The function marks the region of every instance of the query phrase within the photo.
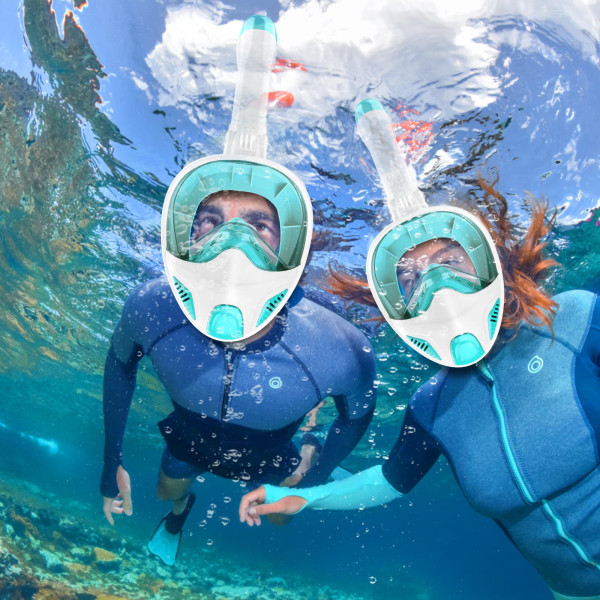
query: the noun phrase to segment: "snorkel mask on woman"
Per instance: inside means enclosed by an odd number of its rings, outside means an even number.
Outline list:
[[[308,194],[302,182],[286,168],[266,159],[267,138],[266,127],[269,77],[276,57],[276,33],[273,23],[264,16],[253,16],[244,23],[237,46],[238,77],[231,123],[226,137],[223,155],[212,156],[192,162],[181,171],[169,187],[163,208],[161,237],[163,258],[169,283],[180,306],[191,323],[205,335],[221,341],[238,341],[248,338],[268,325],[282,308],[298,283],[306,262],[312,234],[312,208]],[[243,209],[227,221],[226,211],[237,202]],[[254,208],[243,211],[246,199]],[[213,221],[205,215],[212,211]],[[264,235],[270,228],[273,235]]]
[[[417,187],[415,173],[409,169],[395,142],[390,118],[378,101],[369,99],[360,103],[356,110],[357,131],[373,157],[394,222],[383,230],[372,243],[367,258],[367,276],[370,288],[379,308],[389,324],[407,345],[434,362],[450,367],[466,367],[482,359],[491,349],[499,332],[504,302],[504,287],[500,261],[492,238],[481,222],[466,210],[448,206],[428,207],[422,193]]]

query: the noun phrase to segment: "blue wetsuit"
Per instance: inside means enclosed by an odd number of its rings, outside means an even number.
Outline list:
[[[446,456],[469,503],[479,512],[495,520],[555,591],[572,596],[600,595],[600,301],[593,293],[577,291],[560,294],[555,298],[560,307],[554,322],[555,338],[546,328],[522,327],[517,336],[487,359],[487,368],[476,368],[445,370],[419,389],[411,401],[402,433],[383,470],[386,479],[400,492],[407,493],[435,462],[441,452]]]
[[[309,501],[306,507],[321,509],[346,509],[383,504],[410,491],[444,453],[469,503],[481,514],[493,518],[554,591],[569,597],[600,597],[600,299],[590,292],[575,291],[558,295],[559,310],[554,321],[554,339],[547,328],[523,326],[514,339],[497,343],[494,353],[477,366],[461,369],[443,370],[416,392],[409,405],[401,433],[386,463],[348,479],[296,493]],[[267,503],[290,493],[267,486]]]
[[[122,446],[127,417],[133,394],[138,363],[143,356],[148,356],[173,403],[174,411],[158,425],[167,445],[161,466],[170,477],[192,477],[205,471],[229,478],[241,478],[277,484],[294,471],[300,460],[298,450],[291,440],[307,413],[327,397],[333,397],[338,411],[318,460],[303,477],[300,485],[309,486],[325,482],[333,470],[354,448],[370,422],[375,403],[375,360],[370,344],[362,333],[339,316],[303,296],[301,288],[296,290],[268,333],[261,338],[238,349],[207,338],[188,322],[174,298],[165,278],[160,278],[140,286],[129,296],[113,336],[105,367],[104,391],[105,449],[101,493],[108,498],[117,496],[116,472],[122,461]]]

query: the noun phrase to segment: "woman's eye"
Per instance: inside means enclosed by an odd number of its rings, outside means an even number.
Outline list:
[[[415,283],[416,277],[412,274],[403,274],[398,277],[398,281],[401,286],[404,287],[409,287]]]

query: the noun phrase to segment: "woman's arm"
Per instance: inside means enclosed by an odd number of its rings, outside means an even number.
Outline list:
[[[260,515],[275,513],[294,514],[306,508],[336,510],[348,510],[372,507],[387,503],[407,493],[428,471],[440,455],[438,444],[424,429],[416,424],[409,409],[400,436],[393,449],[389,459],[383,467],[378,465],[346,479],[311,488],[299,489],[284,488],[268,485],[247,494],[243,497],[240,507],[240,520],[251,525],[260,523]]]

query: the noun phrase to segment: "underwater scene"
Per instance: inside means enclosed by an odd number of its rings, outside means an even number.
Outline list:
[[[304,511],[283,528],[264,521],[259,528],[240,523],[238,508],[242,496],[254,488],[248,476],[226,478],[203,472],[194,481],[195,504],[184,526],[176,564],[167,565],[148,550],[147,544],[171,504],[157,499],[156,488],[165,442],[157,425],[174,409],[162,375],[146,355],[140,360],[123,446],[123,463],[131,478],[133,515],[115,514],[113,527],[106,520],[100,488],[104,457],[103,393],[105,361],[128,295],[141,284],[165,276],[161,246],[161,212],[170,183],[190,161],[222,153],[232,112],[237,73],[236,45],[244,20],[256,14],[269,16],[277,30],[277,58],[269,78],[267,158],[288,168],[304,182],[312,202],[315,236],[302,287],[307,299],[346,322],[363,342],[358,350],[375,365],[376,404],[371,421],[339,466],[351,474],[388,461],[413,393],[438,374],[440,367],[403,343],[374,306],[341,298],[329,286],[332,267],[364,280],[369,246],[391,219],[372,158],[356,132],[355,107],[364,98],[378,98],[392,118],[395,135],[430,205],[474,202],[480,175],[504,195],[517,232],[524,235],[532,217],[531,196],[547,201],[555,220],[543,254],[557,262],[536,284],[555,294],[576,289],[600,293],[600,123],[600,1],[445,0],[230,0],[3,0],[0,6],[0,314],[3,342],[0,346],[0,598],[36,600],[200,599],[207,600],[553,600],[549,585],[508,527],[482,515],[462,492],[459,470],[442,455],[413,491],[384,506],[338,511]],[[323,406],[293,436],[298,447],[308,429],[323,444],[340,408],[334,391],[325,390]],[[544,406],[544,395],[556,382],[542,371],[529,412],[533,424],[526,435],[543,437],[552,407]],[[558,524],[560,543],[576,547],[581,562],[600,572],[600,565]],[[294,382],[271,376],[269,385],[294,402]],[[320,367],[335,374],[344,356],[322,352]],[[554,590],[569,596],[592,596],[593,585]],[[586,375],[588,388],[600,401],[599,370]],[[247,405],[260,409],[264,392],[257,384]],[[533,355],[515,355],[533,374],[539,371]],[[323,332],[324,339],[304,339],[318,349],[335,333]],[[188,382],[188,374],[177,371],[170,380]],[[575,439],[566,424],[559,439]],[[600,509],[592,502],[589,519]]]

